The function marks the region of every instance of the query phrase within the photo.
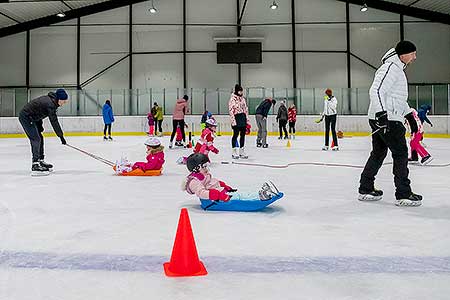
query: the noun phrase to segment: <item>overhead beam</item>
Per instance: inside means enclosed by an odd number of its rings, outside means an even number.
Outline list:
[[[66,17],[62,18],[58,17],[55,15],[48,16],[33,20],[10,26],[2,28],[0,28],[0,37],[3,37],[34,29],[46,26],[89,15],[109,10],[127,6],[133,4],[148,1],[146,0],[111,0],[109,1],[95,4],[71,10],[65,12]]]
[[[372,8],[386,11],[398,14],[401,14],[417,18],[439,23],[450,25],[450,15],[448,14],[436,12],[432,11],[409,6],[402,5],[385,1],[379,0],[336,0],[342,2],[346,2],[357,5],[361,5],[361,6],[365,3],[368,7]]]
[[[71,10],[74,8],[72,7],[67,3],[64,1],[62,0],[59,2],[63,2],[61,3],[65,5],[65,6]]]

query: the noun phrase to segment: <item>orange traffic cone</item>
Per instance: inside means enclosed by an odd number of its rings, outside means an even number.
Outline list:
[[[197,276],[206,275],[207,271],[204,265],[199,259],[191,226],[187,209],[184,207],[181,211],[176,235],[171,257],[170,262],[164,263],[164,269],[166,276],[174,277],[187,276]]]
[[[291,147],[291,143],[289,139],[288,139],[286,147],[289,148]]]

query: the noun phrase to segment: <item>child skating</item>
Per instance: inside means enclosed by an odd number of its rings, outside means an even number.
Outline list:
[[[405,116],[406,122],[409,126],[411,134],[410,144],[410,148],[411,154],[410,158],[408,159],[409,163],[419,163],[419,155],[421,158],[420,163],[423,165],[430,163],[433,159],[426,149],[422,146],[421,142],[423,135],[423,125],[420,119],[416,110],[411,107],[411,111]]]

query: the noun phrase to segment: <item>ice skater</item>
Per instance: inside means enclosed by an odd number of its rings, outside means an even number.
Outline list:
[[[229,112],[231,124],[233,130],[233,134],[231,142],[232,146],[232,158],[235,159],[241,158],[242,159],[247,159],[248,157],[245,151],[245,137],[248,125],[249,125],[248,108],[245,98],[243,96],[243,88],[239,84],[235,84],[234,92],[231,96],[229,102]],[[239,145],[238,147],[237,139],[239,135],[240,137]]]
[[[268,147],[267,138],[267,117],[271,107],[275,105],[276,104],[276,100],[269,97],[265,99],[258,105],[256,109],[255,116],[256,122],[258,129],[256,144],[257,147],[261,147],[266,148]]]
[[[404,69],[416,59],[416,46],[408,41],[401,41],[393,48],[387,51],[383,57],[381,67],[376,71],[374,80],[369,90],[370,102],[368,114],[370,126],[372,130],[372,151],[361,175],[358,200],[363,201],[373,201],[382,200],[383,191],[375,189],[374,185],[375,177],[383,163],[388,149],[392,152],[394,181],[396,189],[395,195],[397,206],[417,206],[421,205],[422,196],[413,193],[410,185],[408,165],[408,149],[405,137],[406,130],[403,124],[405,115],[411,111],[408,104],[408,85]]]
[[[411,107],[411,111],[405,117],[406,122],[409,126],[411,135],[410,144],[411,157],[407,160],[411,163],[415,163],[419,162],[419,155],[421,158],[420,164],[424,165],[430,163],[433,159],[426,149],[420,143],[422,139],[423,135],[423,125],[420,119],[416,110]]]
[[[42,133],[44,130],[42,120],[48,117],[55,133],[60,139],[62,144],[66,146],[66,141],[64,137],[63,132],[57,118],[57,109],[68,102],[68,95],[64,89],[58,89],[55,93],[51,92],[47,95],[36,98],[25,105],[19,113],[19,120],[26,134],[30,141],[32,154],[32,161],[31,176],[40,176],[49,175],[49,173],[53,168],[54,166],[44,161],[44,139]]]
[[[148,123],[149,127],[149,130],[148,135],[150,136],[154,136],[155,134],[155,121],[154,116],[152,112],[153,111],[150,111],[147,116]]]
[[[296,128],[295,130],[296,122],[296,118],[297,112],[296,107],[294,103],[293,103],[289,106],[288,111],[288,116],[289,134],[291,139],[295,139],[296,133]]]
[[[182,144],[185,148],[186,147],[185,142],[186,144],[185,132],[184,127],[185,129],[185,123],[184,118],[186,113],[189,113],[189,108],[187,104],[189,97],[186,95],[184,95],[183,98],[177,100],[173,113],[173,128],[170,140],[169,148],[173,148],[173,142],[177,129],[178,125],[180,129],[182,134],[182,140],[183,140]]]
[[[322,114],[322,119],[325,118],[325,144],[321,150],[327,151],[329,148],[329,135],[330,127],[332,132],[333,144],[331,148],[333,151],[339,150],[337,137],[336,132],[337,110],[337,105],[338,103],[336,98],[333,94],[331,89],[327,89],[325,92],[324,101],[324,110]]]
[[[102,108],[102,114],[104,122],[104,141],[110,140],[111,141],[113,140],[111,136],[111,131],[112,123],[115,121],[113,112],[110,100],[106,100],[105,103]],[[106,135],[108,129],[108,139]]]
[[[265,182],[262,186],[258,193],[255,193],[254,196],[237,193],[237,189],[231,187],[224,182],[212,177],[211,173],[209,171],[209,160],[207,156],[201,153],[194,153],[187,158],[187,167],[190,173],[183,184],[183,189],[187,191],[190,194],[196,194],[201,199],[207,199],[215,201],[219,201],[240,200],[251,197],[257,197],[261,200],[268,200],[279,194],[279,192],[275,185],[271,182]]]
[[[278,122],[279,126],[279,138],[277,139],[282,139],[283,137],[283,131],[284,133],[284,139],[288,139],[288,135],[286,126],[288,121],[288,112],[285,103],[284,99],[279,106],[277,115],[276,120]]]
[[[216,154],[220,153],[218,149],[214,146],[214,142],[216,130],[217,128],[217,124],[214,118],[210,118],[205,121],[206,128],[202,131],[200,139],[198,141],[195,146],[194,151],[196,153],[201,153],[205,155],[210,159],[208,155],[210,151]]]

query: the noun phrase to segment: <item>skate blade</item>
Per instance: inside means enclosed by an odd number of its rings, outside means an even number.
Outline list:
[[[31,174],[32,177],[34,177],[47,176],[51,173],[48,171],[32,171]]]
[[[423,166],[428,165],[432,160],[433,162],[433,157],[430,157],[428,160],[423,163],[420,164]]]
[[[420,201],[414,201],[403,199],[405,200],[396,200],[396,201],[395,205],[399,207],[414,207],[421,206],[422,202]]]
[[[378,201],[382,199],[382,196],[377,196],[367,195],[359,194],[358,199],[360,201],[368,201],[366,202],[374,201]]]

